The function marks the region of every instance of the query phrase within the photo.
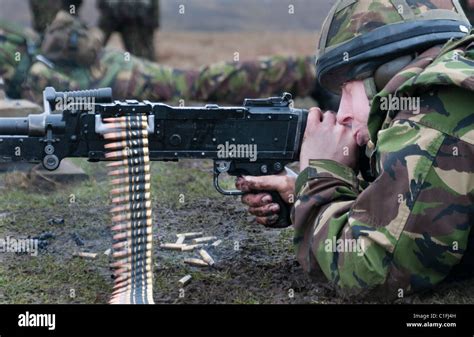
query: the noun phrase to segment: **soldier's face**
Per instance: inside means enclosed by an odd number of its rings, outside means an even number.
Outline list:
[[[369,139],[368,128],[367,123],[370,109],[370,105],[365,90],[363,81],[351,81],[346,83],[345,83],[342,89],[342,94],[339,109],[337,113],[337,123],[351,128],[354,137],[358,145],[361,146],[366,145]]]

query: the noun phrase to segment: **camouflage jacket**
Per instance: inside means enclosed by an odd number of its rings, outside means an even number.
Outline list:
[[[25,79],[29,69],[33,55],[37,53],[39,38],[34,32],[11,23],[0,20],[0,77],[4,78],[6,93],[10,96],[17,99],[21,91],[21,85]]]
[[[377,179],[364,189],[351,169],[334,161],[324,160],[312,160],[309,167],[299,174],[296,185],[297,199],[292,213],[295,230],[295,241],[299,263],[310,273],[322,272],[344,294],[370,294],[394,299],[410,292],[429,288],[441,282],[461,260],[465,261],[473,258],[474,186],[474,94],[474,35],[459,41],[432,48],[421,55],[391,80],[372,102],[369,120],[369,129]],[[382,105],[386,99],[394,96],[420,98],[420,110],[398,109],[383,111]]]
[[[315,80],[314,57],[285,57],[273,56],[255,61],[218,63],[195,70],[182,70],[136,58],[126,53],[104,49],[97,62],[92,67],[68,67],[55,65],[51,67],[42,62],[36,62],[30,68],[23,85],[22,97],[40,103],[43,89],[47,86],[53,86],[58,90],[76,90],[103,87],[112,87],[114,98],[173,102],[193,100],[206,102],[213,101],[229,104],[242,104],[245,97],[263,97],[280,94],[286,90],[294,95],[302,97],[309,95]]]
[[[241,62],[223,62],[205,66],[198,70],[188,70],[178,69],[141,59],[124,52],[102,49],[93,65],[89,66],[75,66],[51,62],[39,54],[39,40],[37,36],[33,38],[23,29],[7,22],[0,22],[0,76],[4,78],[8,94],[14,98],[22,97],[40,103],[42,99],[42,92],[46,86],[53,86],[58,90],[78,90],[102,87],[112,87],[115,99],[131,99],[174,102],[190,100],[223,102],[227,104],[241,104],[244,98],[279,95],[284,91],[290,92],[294,95],[302,97],[310,95],[315,81],[315,72],[314,57],[286,57],[274,56],[253,61]]]

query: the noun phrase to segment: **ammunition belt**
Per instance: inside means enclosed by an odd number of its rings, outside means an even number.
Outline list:
[[[112,207],[113,257],[112,266],[115,278],[114,290],[110,302],[112,304],[153,304],[153,281],[152,244],[152,216],[150,190],[150,165],[148,149],[147,115],[130,116],[104,119],[107,129],[104,137],[107,142],[105,146],[107,159],[112,161],[108,166],[111,186]]]

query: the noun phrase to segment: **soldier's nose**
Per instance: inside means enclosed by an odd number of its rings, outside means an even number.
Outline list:
[[[351,115],[347,114],[338,114],[337,117],[337,123],[346,126],[351,126],[353,119]]]

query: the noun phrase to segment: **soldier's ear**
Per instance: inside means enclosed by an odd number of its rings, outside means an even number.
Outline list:
[[[399,57],[384,64],[378,67],[374,73],[374,78],[376,89],[380,92],[392,78],[400,71],[404,68],[410,63],[411,63],[415,56],[409,55],[404,55],[406,56]]]

